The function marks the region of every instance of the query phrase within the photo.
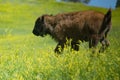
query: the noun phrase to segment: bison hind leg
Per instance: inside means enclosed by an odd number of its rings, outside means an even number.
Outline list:
[[[108,48],[110,44],[109,40],[105,39],[104,39],[100,41],[102,45],[102,46],[99,51],[100,52],[104,52],[106,48]]]
[[[89,48],[91,48],[96,47],[99,41],[98,39],[90,39],[89,42]]]
[[[92,48],[92,53],[96,53],[97,51],[97,46],[100,40],[98,39],[100,38],[95,35],[93,35],[89,40],[89,48]]]

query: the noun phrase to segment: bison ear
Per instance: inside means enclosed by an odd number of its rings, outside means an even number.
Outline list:
[[[41,18],[41,22],[44,22],[44,14]]]
[[[111,18],[112,12],[110,8],[107,13],[105,15],[104,20],[106,24],[107,22],[107,24],[111,22]]]

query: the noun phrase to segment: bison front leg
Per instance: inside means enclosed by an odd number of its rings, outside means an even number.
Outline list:
[[[77,51],[79,51],[79,43],[73,42],[71,44],[71,48]]]
[[[64,42],[59,42],[56,47],[54,51],[56,53],[61,53],[63,51],[64,47]]]

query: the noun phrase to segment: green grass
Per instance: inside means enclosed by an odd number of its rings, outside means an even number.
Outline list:
[[[109,48],[103,53],[97,53],[93,54],[88,48],[88,44],[83,42],[80,46],[80,51],[78,52],[72,51],[71,52],[69,48],[65,48],[65,49],[64,53],[59,56],[54,53],[53,51],[57,43],[48,36],[47,36],[43,38],[34,36],[32,33],[32,28],[33,30],[34,23],[37,17],[43,14],[55,14],[59,13],[75,11],[90,10],[95,10],[100,11],[106,13],[107,9],[92,7],[86,6],[82,4],[78,3],[63,3],[65,2],[58,3],[52,0],[48,0],[46,3],[45,0],[0,0],[0,80],[119,80],[120,78],[120,36],[119,38],[120,32],[120,26],[119,28],[120,22],[119,23],[120,17],[120,8],[113,10],[112,17],[112,25],[113,25],[112,29],[109,34],[108,38],[110,39],[111,44]]]

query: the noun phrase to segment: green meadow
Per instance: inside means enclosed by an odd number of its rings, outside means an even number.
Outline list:
[[[93,54],[91,50],[88,49],[88,43],[85,42],[80,44],[80,51],[76,52],[77,51],[71,51],[69,47],[64,49],[66,50],[60,55],[56,55],[53,50],[57,44],[48,34],[45,38],[39,37],[37,37],[32,34],[32,32],[36,18],[44,14],[50,14],[54,15],[60,13],[77,11],[90,10],[94,10],[99,11],[105,13],[107,12],[107,9],[87,6],[80,3],[72,3],[56,2],[53,0],[46,0],[48,1],[42,0],[0,0],[0,80],[120,80],[120,8],[114,9],[116,10],[112,10],[112,28],[108,36],[108,38],[111,42],[110,46],[105,52],[101,53],[97,53],[97,52]],[[102,44],[99,44],[96,50],[98,50],[101,45]]]

